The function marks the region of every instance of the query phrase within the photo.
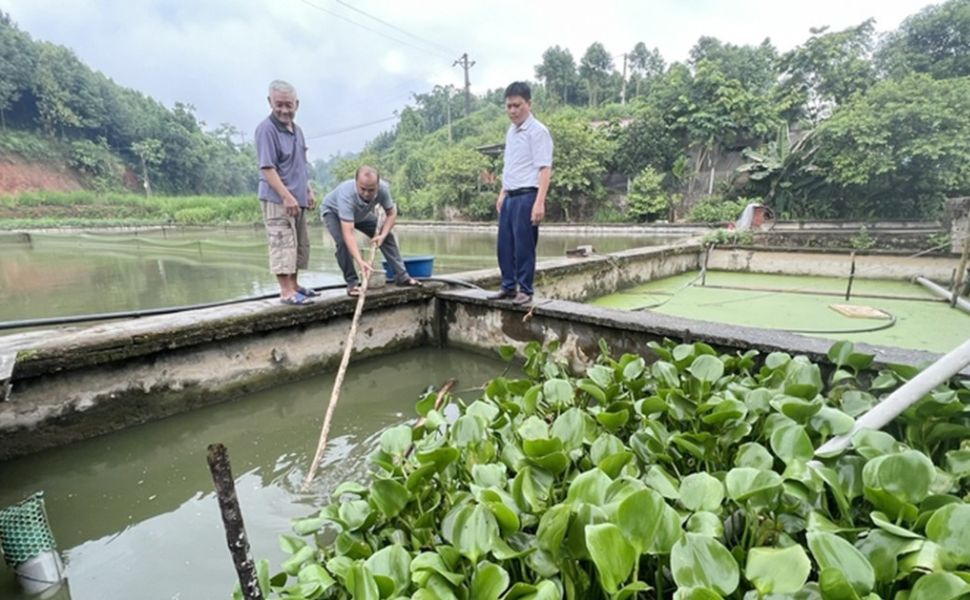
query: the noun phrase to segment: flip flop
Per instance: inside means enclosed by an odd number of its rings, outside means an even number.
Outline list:
[[[308,288],[300,286],[297,289],[298,292],[307,298],[320,296],[320,292],[312,288]]]
[[[347,288],[347,295],[351,297],[358,297],[360,294],[360,288],[357,284],[353,286]]]
[[[402,282],[397,283],[396,285],[406,287],[423,287],[423,283],[413,278],[410,278]]]
[[[281,298],[280,301],[282,304],[291,305],[303,305],[308,303],[308,298],[303,294],[299,292],[287,298]]]

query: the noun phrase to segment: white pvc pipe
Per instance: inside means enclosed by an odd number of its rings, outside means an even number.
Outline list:
[[[923,277],[916,277],[915,281],[923,286],[936,295],[944,299],[948,302],[952,302],[952,293],[939,285]],[[955,306],[967,313],[970,314],[970,301],[967,300],[961,297],[957,297],[956,304]]]
[[[947,381],[970,363],[970,339],[967,340],[915,376],[858,419],[853,428],[848,434],[832,438],[816,450],[816,456],[826,456],[838,453],[848,447],[853,437],[859,430],[866,429],[879,430],[940,384]]]
[[[42,553],[20,564],[14,569],[19,582],[26,593],[31,595],[40,593],[62,582],[64,578],[64,566],[57,552],[52,550]]]

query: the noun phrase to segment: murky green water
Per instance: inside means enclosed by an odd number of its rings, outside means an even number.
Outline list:
[[[241,298],[277,292],[276,280],[268,269],[266,243],[262,229],[175,230],[119,234],[31,234],[31,244],[0,242],[0,321],[178,306]],[[488,232],[401,230],[398,235],[404,256],[435,255],[435,275],[496,266],[494,234]],[[568,234],[540,233],[539,258],[563,257],[565,250],[581,244],[592,244],[599,252],[611,252],[641,246],[670,243],[683,236],[649,236]],[[322,227],[311,228],[311,267],[301,275],[301,284],[318,286],[343,283],[336,264],[333,242]]]
[[[853,295],[847,303],[841,295],[846,291],[847,280],[842,278],[740,273],[715,271],[708,273],[705,286],[700,285],[696,271],[647,283],[593,300],[594,305],[629,310],[653,310],[661,313],[702,320],[775,329],[819,332],[805,335],[946,353],[970,337],[970,315],[951,308],[945,303],[933,301],[935,297],[918,284],[901,281],[856,279],[852,286]],[[876,308],[891,316],[889,320],[847,317],[832,309],[834,303]],[[864,296],[900,296],[908,299],[894,299]],[[880,329],[877,331],[857,332],[862,329]],[[813,295],[820,292],[837,295]],[[728,287],[752,289],[724,289]]]
[[[381,431],[413,417],[415,402],[428,385],[440,386],[450,377],[459,377],[458,389],[473,388],[500,374],[506,365],[500,360],[453,350],[421,349],[397,355],[351,363],[331,430],[330,442],[311,494],[298,492],[314,452],[333,381],[333,372],[197,411],[0,464],[0,506],[6,506],[38,490],[45,491],[50,522],[66,565],[72,600],[211,600],[230,597],[236,580],[206,461],[206,445],[220,441],[228,447],[244,519],[255,557],[269,559],[275,572],[284,556],[277,546],[277,534],[288,533],[291,519],[313,513],[326,491],[345,479],[362,477],[366,470],[366,455],[375,447]],[[0,598],[21,600],[11,570],[0,564]],[[470,391],[463,395],[472,399],[480,392]]]

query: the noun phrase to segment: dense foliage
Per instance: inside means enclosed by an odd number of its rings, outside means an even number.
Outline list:
[[[970,0],[949,0],[911,15],[895,30],[878,35],[871,19],[843,30],[813,29],[803,44],[780,54],[768,39],[757,45],[735,45],[710,37],[699,38],[685,61],[668,64],[658,51],[641,42],[622,54],[596,41],[578,58],[561,46],[548,47],[535,67],[534,113],[550,127],[557,149],[547,213],[550,220],[650,220],[670,217],[707,220],[714,212],[733,220],[738,197],[760,199],[780,218],[938,218],[946,196],[970,194],[970,100]],[[0,149],[37,160],[39,144],[90,180],[92,189],[111,189],[125,176],[163,193],[251,194],[256,178],[252,145],[240,143],[238,131],[227,125],[206,133],[188,105],[177,104],[171,110],[88,69],[69,49],[34,40],[0,13]],[[413,96],[393,130],[380,134],[358,155],[332,157],[314,164],[314,177],[326,189],[365,162],[377,164],[390,182],[405,218],[492,220],[501,170],[501,146],[507,126],[501,88],[471,98],[469,114],[459,89],[441,85]],[[632,196],[625,184],[641,177]],[[658,209],[666,196],[671,209]]]
[[[120,86],[84,64],[67,48],[35,40],[16,26],[8,16],[0,12],[0,140],[9,137],[11,131],[35,131],[47,138],[59,141],[53,154],[40,157],[28,153],[26,158],[66,163],[88,178],[94,189],[118,189],[126,179],[135,179],[142,186],[146,176],[152,188],[162,193],[232,195],[252,193],[256,185],[255,155],[251,144],[241,143],[239,130],[225,124],[212,131],[205,131],[189,105],[178,103],[171,110],[136,91]],[[16,140],[2,145],[16,154]]]
[[[278,598],[431,599],[734,598],[955,600],[970,594],[970,486],[970,385],[940,386],[903,413],[883,431],[860,430],[847,451],[820,458],[814,452],[828,438],[851,431],[857,417],[918,371],[906,366],[871,372],[872,356],[856,353],[849,342],[836,343],[829,352],[830,374],[805,358],[782,353],[721,355],[703,343],[650,345],[658,360],[650,365],[634,354],[611,359],[606,349],[582,377],[573,377],[553,358],[556,344],[543,348],[533,342],[525,347],[524,379],[494,378],[473,403],[451,398],[452,407],[435,407],[434,393],[419,400],[416,410],[427,420],[386,430],[371,457],[371,480],[338,485],[320,514],[294,523],[297,536],[282,535],[281,546],[291,556],[271,579],[265,560],[258,566],[264,592]]]
[[[666,64],[661,54],[640,42],[627,55],[627,79],[602,43],[593,43],[580,58],[558,45],[546,49],[535,68],[534,113],[550,127],[556,144],[555,169],[549,203],[550,218],[568,220],[619,218],[632,221],[667,217],[667,211],[643,210],[643,193],[628,203],[624,188],[605,189],[604,180],[611,173],[632,181],[648,168],[663,176],[663,187],[679,217],[707,220],[711,205],[724,200],[720,213],[737,218],[733,203],[740,197],[760,198],[781,218],[936,218],[946,196],[970,193],[966,144],[970,134],[966,105],[970,58],[970,0],[952,0],[909,17],[898,29],[878,38],[872,19],[840,31],[817,27],[803,44],[779,54],[769,41],[742,47],[704,36],[695,44],[687,61]],[[456,146],[468,150],[501,143],[508,123],[501,110],[501,89],[477,99],[478,111],[460,118],[460,98],[454,90],[438,87],[431,94],[417,95],[394,132],[383,134],[352,162],[377,161],[392,180],[406,215],[422,217],[488,218],[487,202],[470,206],[463,194],[429,189],[427,177],[437,163],[453,160]],[[460,187],[495,197],[501,158],[465,171]],[[717,172],[743,151],[751,161],[734,173]],[[700,214],[689,216],[689,208],[707,195]]]

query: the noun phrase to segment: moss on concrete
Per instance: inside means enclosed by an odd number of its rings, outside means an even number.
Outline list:
[[[771,291],[749,291],[718,289],[713,287],[687,286],[699,273],[693,272],[652,282],[595,299],[591,303],[598,306],[630,310],[649,309],[660,313],[695,319],[776,329],[842,331],[879,326],[882,321],[844,317],[830,308],[831,304],[846,303],[842,297]],[[848,304],[869,306],[883,310],[896,317],[896,324],[888,329],[867,333],[818,333],[819,337],[945,353],[966,339],[970,328],[970,316],[950,308],[943,302],[852,297]],[[720,272],[710,272],[706,284],[758,288],[786,288],[796,292],[845,292],[846,278],[811,277]],[[856,280],[853,285],[853,294],[897,295],[932,300],[932,296],[919,285],[900,281]]]

